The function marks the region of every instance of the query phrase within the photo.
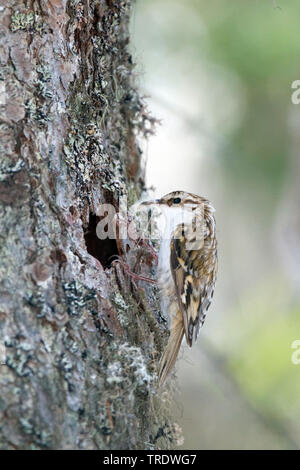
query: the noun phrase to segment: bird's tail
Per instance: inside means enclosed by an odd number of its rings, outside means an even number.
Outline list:
[[[159,372],[159,385],[163,385],[166,379],[174,366],[184,334],[184,326],[181,312],[178,312],[177,316],[172,320],[171,331],[168,343],[166,348],[160,361]]]

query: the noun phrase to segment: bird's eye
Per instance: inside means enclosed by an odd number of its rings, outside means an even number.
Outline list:
[[[179,204],[181,202],[181,198],[178,197],[173,199],[173,204]]]

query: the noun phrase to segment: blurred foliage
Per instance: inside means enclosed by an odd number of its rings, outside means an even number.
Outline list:
[[[245,394],[252,403],[276,416],[280,410],[286,413],[292,410],[299,410],[299,396],[300,372],[291,360],[294,350],[291,345],[295,339],[295,332],[300,331],[300,308],[295,305],[292,309],[278,301],[279,297],[288,299],[288,286],[277,285],[274,279],[271,285],[262,285],[262,292],[256,292],[248,297],[244,304],[243,317],[238,309],[233,312],[231,321],[236,323],[236,331],[242,331],[242,335],[237,335],[235,343],[230,355],[229,364],[231,371],[238,381]]]
[[[297,78],[300,53],[299,31],[300,3],[295,0],[288,2],[277,2],[277,9],[274,2],[257,0],[249,2],[241,2],[237,0],[227,0],[222,2],[222,9],[219,2],[214,1],[206,2],[201,0],[193,2],[194,7],[205,18],[209,36],[208,47],[210,58],[233,70],[241,79],[247,98],[247,106],[243,119],[231,138],[230,143],[223,154],[225,168],[233,173],[233,177],[249,180],[259,178],[261,184],[268,185],[273,197],[280,195],[280,186],[284,180],[286,168],[289,163],[287,156],[289,152],[289,137],[287,127],[287,114],[290,106],[291,82]]]
[[[164,55],[168,64],[174,59],[183,60],[188,74],[206,57],[238,76],[246,103],[239,125],[227,139],[225,144],[220,148],[219,155],[225,169],[235,182],[251,186],[251,182],[263,186],[264,197],[270,202],[276,202],[288,169],[289,138],[287,126],[287,114],[291,105],[291,82],[297,78],[300,53],[299,29],[300,3],[296,0],[285,2],[277,1],[277,8],[272,0],[252,0],[247,2],[238,0],[209,1],[203,0],[189,0],[183,4],[176,0],[143,0],[143,8],[149,20],[143,27],[150,38],[152,53]]]

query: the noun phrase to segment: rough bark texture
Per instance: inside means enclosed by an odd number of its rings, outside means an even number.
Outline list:
[[[0,73],[1,97],[0,147],[1,275],[0,338],[5,347],[5,363],[0,368],[0,447],[6,449],[43,448],[108,449],[165,448],[176,444],[179,432],[169,419],[168,402],[157,390],[156,379],[157,363],[167,336],[166,326],[157,307],[155,287],[136,287],[120,267],[111,266],[112,256],[117,254],[117,243],[98,240],[95,233],[99,203],[110,202],[116,206],[120,195],[127,194],[130,202],[138,198],[143,186],[140,164],[141,153],[137,144],[137,134],[147,134],[151,122],[133,84],[132,75],[133,65],[128,49],[130,0],[11,0],[0,0],[1,24]]]

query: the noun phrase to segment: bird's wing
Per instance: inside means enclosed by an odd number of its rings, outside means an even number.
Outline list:
[[[171,240],[170,251],[170,263],[177,294],[179,306],[183,317],[185,334],[187,342],[192,347],[193,337],[195,340],[204,321],[206,312],[210,304],[212,294],[210,285],[206,270],[207,263],[206,262],[205,250],[201,249],[197,250],[186,250],[186,235],[183,224],[175,228],[174,234]]]

